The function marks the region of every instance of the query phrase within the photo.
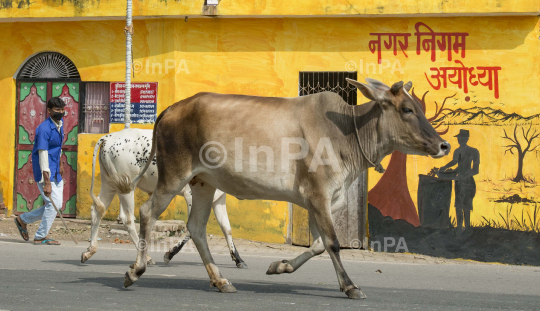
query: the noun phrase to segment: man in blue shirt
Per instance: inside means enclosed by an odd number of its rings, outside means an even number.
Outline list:
[[[47,109],[50,116],[36,128],[35,139],[32,154],[32,165],[34,177],[36,181],[45,205],[39,208],[23,214],[14,219],[24,241],[29,239],[27,228],[27,224],[41,220],[40,225],[34,236],[34,244],[49,245],[60,245],[60,242],[47,238],[47,236],[56,217],[57,213],[53,205],[50,200],[51,197],[57,207],[61,207],[63,200],[63,168],[60,161],[61,153],[61,148],[64,136],[62,117],[65,115],[65,103],[58,97],[53,97],[47,101]]]

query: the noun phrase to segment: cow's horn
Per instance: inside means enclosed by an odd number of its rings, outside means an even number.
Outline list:
[[[405,90],[408,92],[411,90],[412,86],[412,82],[410,81],[408,82],[404,85]]]
[[[393,84],[390,90],[393,95],[397,95],[400,89],[403,88],[404,82],[402,81],[398,82],[395,82],[397,83]]]

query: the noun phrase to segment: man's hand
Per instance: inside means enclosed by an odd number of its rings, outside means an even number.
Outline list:
[[[50,196],[52,192],[52,188],[51,183],[50,181],[46,181],[44,186],[43,191],[46,197],[50,197]]]
[[[62,179],[64,176],[64,166],[62,162],[62,161],[61,159],[59,164],[60,166],[60,172]]]
[[[52,192],[52,188],[50,180],[50,173],[45,171],[43,174],[44,184],[43,191],[46,197],[50,197],[50,196]]]

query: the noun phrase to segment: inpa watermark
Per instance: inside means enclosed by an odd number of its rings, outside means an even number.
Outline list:
[[[385,237],[380,241],[371,241],[370,246],[370,250],[378,252],[397,252],[395,253],[402,252],[409,252],[408,249],[407,244],[404,237],[399,237],[396,243],[396,238],[392,237]],[[367,249],[367,240],[363,242],[357,239],[353,239],[349,244],[350,249]]]
[[[402,74],[405,74],[398,58],[391,61],[387,59],[381,59],[381,63],[379,64],[376,62],[365,62],[361,58],[358,63],[352,60],[348,61],[345,65],[345,71],[358,71],[359,74],[379,74],[388,73],[392,74],[397,71]]]
[[[234,168],[235,172],[245,172],[243,171],[256,172],[260,171],[269,172],[290,172],[292,161],[304,159],[308,156],[310,149],[308,141],[303,138],[295,137],[282,137],[279,146],[274,147],[268,146],[245,146],[243,137],[236,137],[234,141],[234,146],[228,149],[221,143],[216,141],[211,141],[204,144],[199,151],[199,157],[202,164],[206,167],[212,169],[218,168],[225,164],[229,156],[233,156]],[[341,168],[339,160],[329,137],[321,137],[318,141],[311,158],[309,162],[308,172],[315,172],[319,166],[330,166],[334,172],[339,172]],[[261,157],[264,161],[259,161]]]
[[[140,239],[136,246],[140,251],[145,249],[149,252],[156,252],[160,253],[169,251],[178,244],[182,241],[187,239],[180,237],[166,237],[154,238],[153,236],[148,240]],[[181,250],[178,252],[198,253],[190,237],[182,246]]]
[[[133,61],[133,69],[135,73],[156,74],[160,75],[164,74],[168,74],[173,71],[176,74],[184,73],[186,74],[190,74],[189,69],[187,63],[185,59],[175,60],[177,59],[167,59],[163,62],[151,62],[148,58],[145,62],[137,61]]]

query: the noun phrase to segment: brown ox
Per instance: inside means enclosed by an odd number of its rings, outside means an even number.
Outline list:
[[[421,105],[408,94],[413,83],[396,82],[391,88],[380,82],[368,78],[368,85],[347,79],[372,101],[359,106],[348,106],[339,95],[329,92],[295,98],[279,98],[201,93],[176,103],[160,114],[155,123],[151,159],[157,148],[158,183],[151,199],[141,207],[141,238],[147,240],[155,221],[172,200],[187,183],[191,184],[193,204],[187,225],[211,280],[211,284],[223,292],[237,292],[232,284],[223,278],[213,260],[207,244],[206,228],[216,188],[241,199],[260,199],[292,202],[308,210],[314,242],[310,250],[294,259],[275,262],[270,265],[267,274],[291,273],[312,257],[327,250],[334,265],[341,290],[350,298],[358,299],[366,297],[347,275],[340,259],[340,247],[332,221],[332,206],[340,206],[346,191],[354,180],[368,167],[375,166],[381,171],[380,161],[395,150],[408,154],[427,155],[437,158],[448,154],[451,146],[439,136],[424,116]],[[146,270],[146,247],[140,247],[136,262],[125,275],[124,286],[131,286]],[[224,149],[207,149],[209,143]],[[264,160],[257,156],[261,152],[267,155]],[[221,153],[221,159],[216,160],[216,153]]]

